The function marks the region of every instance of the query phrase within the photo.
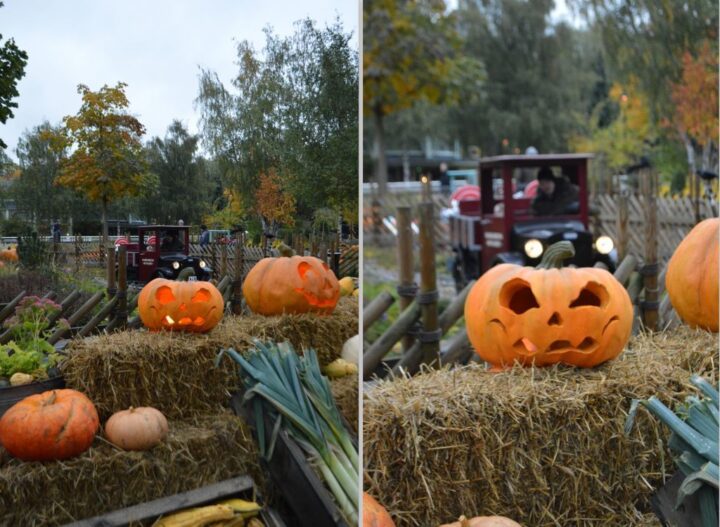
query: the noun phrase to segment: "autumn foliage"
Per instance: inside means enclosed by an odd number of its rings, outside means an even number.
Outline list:
[[[293,196],[283,190],[280,178],[273,169],[260,175],[260,183],[255,195],[255,210],[261,217],[265,226],[273,231],[280,225],[293,226],[295,213],[295,200]]]
[[[713,140],[717,146],[719,125],[718,114],[718,62],[717,51],[713,51],[710,43],[706,41],[695,58],[689,52],[685,52],[682,59],[683,69],[680,81],[672,85],[671,92],[676,109],[674,124],[694,139],[701,147]]]

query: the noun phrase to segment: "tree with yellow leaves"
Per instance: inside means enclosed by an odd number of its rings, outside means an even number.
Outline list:
[[[102,209],[102,228],[103,244],[107,244],[108,229],[107,222],[108,204],[125,196],[135,196],[157,185],[157,178],[148,173],[142,145],[140,139],[145,132],[144,126],[134,117],[127,112],[129,102],[125,94],[126,84],[120,82],[114,87],[105,86],[95,92],[85,85],[78,85],[78,92],[82,97],[82,103],[77,115],[64,117],[62,126],[57,132],[49,131],[46,135],[57,151],[72,151],[71,155],[62,159],[60,163],[60,174],[55,183],[74,189],[91,201],[100,202]]]
[[[363,95],[364,111],[372,117],[375,154],[375,178],[381,194],[385,194],[387,182],[387,168],[385,154],[384,119],[389,114],[412,107],[417,101],[423,100],[435,104],[452,101],[459,91],[460,79],[476,79],[482,77],[482,68],[478,62],[461,54],[461,40],[457,34],[454,17],[446,13],[447,8],[443,0],[365,0],[364,5]]]
[[[295,203],[294,197],[282,189],[281,181],[275,170],[271,169],[261,174],[259,179],[260,181],[258,189],[255,194],[255,203],[254,208],[256,213],[260,216],[264,232],[269,234],[276,235],[280,225],[286,225],[291,227],[294,225]]]

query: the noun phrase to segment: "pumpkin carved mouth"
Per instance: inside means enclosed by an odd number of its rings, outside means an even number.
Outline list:
[[[337,302],[331,298],[321,298],[301,288],[295,288],[295,291],[302,294],[308,303],[312,306],[322,308],[330,307],[334,307]]]
[[[590,354],[594,353],[598,350],[600,345],[598,341],[593,338],[588,336],[578,343],[574,345],[571,341],[564,339],[553,340],[545,350],[539,349],[529,338],[523,337],[515,341],[512,347],[517,354],[527,357],[532,357],[541,354],[550,356],[563,355],[570,353]],[[601,338],[611,326],[619,321],[619,316],[612,316],[605,325],[601,333]],[[507,331],[505,326],[499,319],[495,318],[490,321],[488,325],[497,324],[507,336]]]

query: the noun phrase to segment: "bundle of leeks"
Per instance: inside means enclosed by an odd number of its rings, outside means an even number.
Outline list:
[[[711,384],[697,375],[692,375],[691,381],[706,397],[689,396],[677,410],[677,415],[654,396],[646,400],[633,400],[625,426],[626,435],[630,432],[638,406],[640,403],[672,430],[668,445],[674,456],[675,463],[685,477],[677,492],[676,510],[684,502],[687,497],[697,492],[701,518],[703,527],[718,527],[718,511],[719,447],[718,440],[719,432],[720,394]]]
[[[359,467],[358,454],[345,427],[332,395],[329,382],[321,373],[316,352],[311,349],[305,351],[303,356],[298,356],[289,343],[265,343],[254,341],[255,348],[244,356],[231,348],[219,352],[217,364],[225,353],[241,366],[241,377],[245,389],[244,404],[252,403],[261,454],[267,458],[271,457],[277,435],[281,428],[287,431],[306,451],[315,461],[338,505],[350,525],[358,525]],[[271,415],[276,420],[268,446],[265,441],[264,413]]]

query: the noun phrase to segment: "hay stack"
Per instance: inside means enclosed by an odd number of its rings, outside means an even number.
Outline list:
[[[243,474],[250,474],[256,482],[262,483],[264,479],[257,460],[258,455],[250,433],[242,420],[230,414],[222,414],[186,422],[170,421],[170,433],[162,444],[147,452],[127,452],[117,449],[98,436],[92,448],[77,458],[61,462],[28,463],[13,459],[3,450],[0,459],[0,510],[2,514],[1,525],[33,526],[46,525],[55,526],[181,492]]]
[[[657,395],[670,406],[695,391],[689,383],[689,367],[717,382],[717,336],[685,328],[675,333],[636,337],[621,358],[591,371],[560,367],[543,369],[519,368],[493,375],[478,365],[426,373],[411,379],[383,382],[364,395],[364,448],[369,492],[386,505],[400,525],[434,526],[464,515],[497,514],[510,517],[527,526],[610,526],[647,524],[638,509],[647,511],[647,501],[654,488],[675,471],[669,453],[658,445],[668,437],[667,428],[641,410],[632,433],[627,439],[622,431],[631,399]]]
[[[237,368],[230,359],[224,359],[218,369],[212,363],[221,348],[233,347],[240,352],[250,348],[253,338],[281,341],[289,340],[299,352],[305,347],[315,347],[323,365],[339,357],[344,341],[357,333],[358,309],[356,300],[343,298],[332,316],[324,317],[305,315],[226,317],[220,325],[206,335],[164,332],[130,331],[81,339],[72,342],[62,368],[68,387],[82,391],[94,402],[103,419],[118,410],[133,406],[154,406],[171,418],[182,418],[200,413],[216,413],[228,405],[230,394],[238,385]]]
[[[359,400],[358,387],[358,375],[351,375],[337,379],[331,381],[331,390],[339,410],[350,426],[353,434],[357,435],[359,422],[358,413]]]
[[[319,316],[311,314],[267,317],[255,314],[241,317],[229,317],[209,334],[210,338],[219,347],[232,346],[239,350],[251,346],[253,338],[276,341],[288,341],[298,350],[305,348],[315,348],[322,366],[340,357],[344,342],[358,333],[358,303],[356,298],[342,297],[339,302],[337,308],[331,316]]]

